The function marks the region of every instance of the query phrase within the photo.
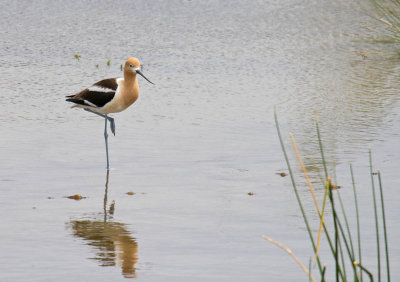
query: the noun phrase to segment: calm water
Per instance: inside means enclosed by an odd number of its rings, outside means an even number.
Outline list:
[[[394,46],[370,45],[359,40],[374,35],[364,28],[378,26],[369,16],[373,10],[348,1],[285,1],[1,1],[0,6],[0,120],[2,135],[0,143],[0,231],[0,281],[123,281],[130,278],[140,281],[295,281],[308,279],[287,254],[260,238],[265,234],[287,245],[307,265],[312,252],[289,180],[276,174],[286,169],[273,121],[273,106],[277,108],[285,141],[289,144],[288,133],[292,131],[316,183],[321,172],[313,122],[314,111],[318,111],[330,171],[335,167],[343,201],[350,212],[354,210],[348,163],[353,162],[361,207],[364,264],[376,273],[374,230],[367,148],[372,147],[375,167],[381,169],[384,183],[393,281],[400,280],[400,244],[399,195],[400,135],[399,58],[390,52]],[[129,56],[138,56],[145,66],[144,73],[157,85],[152,85],[140,78],[141,97],[133,107],[116,115],[116,135],[109,138],[112,171],[106,172],[102,119],[78,109],[70,109],[64,98],[103,78],[121,76],[120,65]],[[313,205],[305,186],[300,186],[307,211],[313,212]],[[326,248],[321,250],[331,275],[332,267]],[[78,193],[86,197],[79,202],[64,197]],[[311,218],[314,230],[319,227],[316,215]],[[79,62],[73,57],[77,52],[82,56]],[[296,174],[301,182],[301,172],[297,167]],[[322,195],[322,188],[317,188],[318,197]],[[367,50],[366,59],[359,54]]]

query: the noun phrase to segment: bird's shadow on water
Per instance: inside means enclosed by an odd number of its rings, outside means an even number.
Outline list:
[[[109,170],[107,170],[103,206],[103,212],[95,214],[88,220],[86,215],[84,219],[72,219],[67,223],[68,229],[72,230],[72,236],[83,239],[86,245],[91,246],[92,252],[94,249],[95,255],[91,255],[90,259],[94,261],[100,266],[105,267],[109,266],[120,267],[122,271],[122,275],[126,278],[136,278],[136,270],[135,266],[138,261],[138,244],[135,239],[128,230],[126,224],[113,221],[115,205],[115,200],[108,207],[108,198]]]

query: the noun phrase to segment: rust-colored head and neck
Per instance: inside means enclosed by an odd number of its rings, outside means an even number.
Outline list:
[[[153,84],[152,82],[145,77],[141,71],[141,65],[138,59],[133,57],[130,57],[126,62],[124,68],[124,79],[129,83],[135,83],[136,78],[136,74],[138,74],[145,78],[147,81]]]

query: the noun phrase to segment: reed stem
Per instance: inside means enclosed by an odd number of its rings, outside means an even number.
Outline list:
[[[339,229],[341,235],[345,244],[346,249],[349,257],[350,261],[353,262],[355,261],[354,254],[355,253],[352,253],[350,246],[347,239],[343,228],[340,220],[338,216],[337,218],[337,222]],[[353,268],[354,274],[355,282],[358,282],[357,271],[355,266],[353,264]],[[343,261],[343,258],[342,259]]]
[[[334,231],[334,235],[335,245],[334,249],[335,251],[334,255],[335,263],[335,273],[336,281],[338,282],[339,280],[339,270],[340,266],[339,265],[338,246],[339,237],[338,234],[337,217],[335,208],[334,201],[332,193],[332,189],[330,187],[330,179],[328,176],[327,184],[329,188],[329,197],[331,205],[333,217]]]
[[[379,224],[378,220],[377,207],[375,191],[374,178],[374,174],[372,166],[372,156],[371,149],[369,149],[369,157],[370,171],[372,188],[373,202],[374,207],[375,225],[376,232],[377,252],[377,259],[378,277],[378,281],[381,281],[381,274],[380,255],[380,250],[379,231]]]
[[[350,260],[353,262],[355,259],[355,254],[352,239],[352,237],[349,225],[346,214],[343,202],[339,192],[337,189],[337,193],[338,197],[341,207],[342,214],[344,219],[347,232],[347,238],[349,242],[350,249],[348,248],[347,248],[349,253]],[[355,266],[353,264],[354,277],[354,281],[356,282],[360,281],[359,280],[357,276],[357,270]],[[346,240],[346,238],[344,234],[342,234],[343,238],[343,240]],[[349,247],[347,245],[346,243],[346,247]]]
[[[325,278],[326,268],[326,264],[323,265],[323,270],[321,276],[321,282],[325,282]]]
[[[344,277],[347,277],[345,263],[343,252],[342,245],[341,241],[339,239],[338,243],[340,256],[342,264],[342,270],[344,274]],[[345,279],[344,281],[346,281]]]
[[[358,250],[358,252],[360,264],[362,264],[362,257],[361,252],[362,254],[361,247],[361,239],[360,226],[359,213],[357,196],[355,183],[354,179],[354,175],[352,166],[350,163],[350,170],[352,182],[354,197],[356,212],[357,231]],[[360,271],[360,281],[362,282],[363,280],[363,273],[364,272]]]
[[[325,179],[328,179],[328,174],[327,167],[326,163],[323,149],[321,136],[320,134],[318,118],[317,114],[315,112],[315,121],[317,134],[319,145],[322,161],[324,169],[325,175]]]
[[[346,212],[345,211],[343,202],[339,191],[337,191],[337,193],[343,216],[343,220],[344,219],[347,232],[347,235],[349,240],[351,252],[353,257],[355,256],[354,250],[351,233],[349,225],[347,218]]]
[[[331,185],[331,181],[328,175],[327,167],[323,149],[321,135],[320,133],[318,119],[317,114],[315,114],[315,122],[318,140],[321,156],[325,174],[325,179],[327,179],[327,184],[326,184],[329,188],[329,197],[331,205],[333,215],[333,219],[335,234],[334,232],[335,245],[333,255],[334,253],[335,263],[335,273],[336,281],[338,282],[339,280],[339,269],[340,271],[338,252],[338,242],[339,238],[338,236],[337,219],[332,192],[332,189],[330,189]]]
[[[326,180],[322,179],[325,190],[324,197],[321,210],[309,177],[292,134],[290,132],[290,137],[295,153],[308,185],[317,211],[320,218],[320,223],[317,244],[315,243],[311,229],[300,196],[295,180],[294,175],[285,147],[282,137],[277,116],[276,109],[274,109],[274,114],[275,124],[280,143],[288,169],[293,189],[313,248],[315,255],[315,261],[318,265],[321,277],[321,281],[325,281],[326,269],[326,264],[322,267],[318,253],[319,249],[322,230],[322,226],[335,261],[335,281],[347,281],[346,268],[347,260],[344,252],[347,251],[348,257],[352,264],[355,282],[363,281],[363,273],[366,273],[371,281],[375,281],[372,273],[362,265],[362,259],[360,217],[358,201],[353,169],[350,163],[350,171],[354,198],[357,226],[357,235],[358,253],[356,255],[355,245],[353,245],[352,235],[344,204],[339,191],[336,191],[340,206],[340,212],[335,205],[334,190],[336,188],[332,183],[329,175],[317,116],[315,116],[315,123],[319,147],[323,168]],[[379,188],[382,213],[383,230],[385,243],[386,265],[387,281],[390,281],[390,272],[388,243],[384,203],[382,179],[380,171],[374,172],[373,169],[371,148],[369,151],[369,164],[374,211],[375,226],[377,250],[377,280],[381,282],[380,241],[378,213],[378,207],[374,176],[378,175]],[[312,258],[310,258],[308,270],[288,248],[266,236],[262,236],[267,240],[287,251],[296,261],[308,275],[310,281],[316,281],[311,274],[312,266]],[[334,233],[329,234],[324,221],[324,214],[328,197],[331,205]],[[336,180],[336,171],[333,171],[333,175]],[[355,258],[358,254],[359,263]],[[342,220],[344,220],[345,228],[342,224]],[[341,211],[343,218],[339,215]],[[332,241],[330,235],[334,236]],[[400,0],[396,0],[400,4]],[[321,178],[322,170],[320,174]]]
[[[372,273],[362,265],[356,261],[354,261],[354,265],[358,266],[361,270],[367,273],[369,277],[371,282],[373,282],[374,281]]]
[[[283,141],[280,130],[279,123],[277,118],[276,109],[274,109],[274,115],[275,123],[280,143],[284,156],[285,160],[287,164],[289,173],[291,180],[293,189],[295,193],[297,201],[301,211],[306,227],[312,245],[314,253],[316,250],[315,242],[312,235],[311,230],[299,195],[293,173],[290,164],[285,147]],[[322,267],[319,258],[317,258],[318,268],[319,266],[320,273],[322,273]]]
[[[387,234],[386,224],[385,213],[384,205],[383,190],[382,186],[381,173],[379,169],[378,172],[378,177],[380,192],[381,203],[382,211],[382,216],[384,232],[385,252],[386,256],[387,276],[387,281],[390,282],[390,276],[389,257],[388,245]]]
[[[315,261],[317,260],[319,249],[322,230],[322,226],[324,222],[323,219],[323,212],[321,212],[317,199],[306,169],[303,162],[299,151],[296,144],[293,134],[290,133],[290,138],[297,157],[299,163],[302,170],[308,186],[310,190],[313,200],[319,216],[320,218],[320,225],[319,229],[317,242],[315,254]]]
[[[261,236],[266,240],[279,247],[287,252],[296,262],[309,277],[313,282],[317,282],[317,280],[315,279],[304,265],[295,255],[289,248],[280,243],[265,235]]]

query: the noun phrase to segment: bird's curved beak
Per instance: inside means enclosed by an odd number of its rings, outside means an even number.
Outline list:
[[[136,73],[140,75],[148,81],[149,83],[154,84],[154,83],[149,80],[149,79],[145,77],[143,73],[142,73],[140,69],[136,69]]]

